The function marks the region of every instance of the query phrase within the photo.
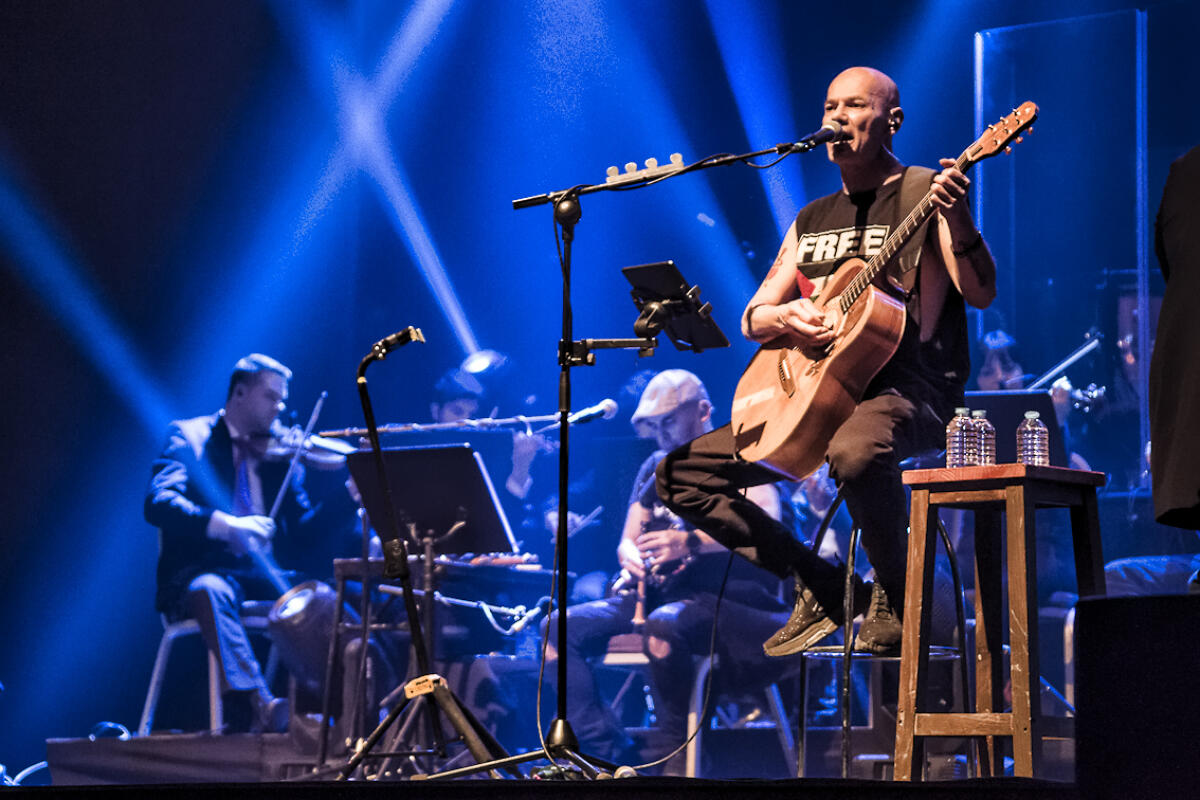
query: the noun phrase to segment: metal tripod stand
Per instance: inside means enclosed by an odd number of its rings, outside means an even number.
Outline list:
[[[383,542],[385,560],[383,576],[397,580],[401,585],[418,676],[404,685],[403,699],[394,705],[385,718],[360,745],[345,765],[338,771],[337,780],[346,780],[369,758],[388,758],[424,756],[446,758],[448,754],[442,723],[443,715],[478,763],[507,756],[501,746],[448,687],[444,678],[431,671],[429,655],[415,598],[406,544],[401,534],[365,376],[366,369],[373,361],[383,359],[390,350],[412,341],[425,341],[420,330],[410,327],[376,343],[357,369],[357,384],[376,466],[377,478],[385,499],[386,538]],[[390,753],[373,753],[374,749],[390,728],[406,713],[419,716],[423,710],[432,743],[429,749]]]

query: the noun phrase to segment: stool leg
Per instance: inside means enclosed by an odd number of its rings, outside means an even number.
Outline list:
[[[807,732],[807,693],[809,689],[807,674],[809,664],[805,657],[805,653],[800,654],[801,661],[798,682],[798,690],[800,701],[800,707],[797,742],[797,756],[796,777],[801,778],[805,777],[806,738]]]
[[[971,697],[967,649],[967,635],[965,605],[965,593],[957,557],[948,532],[936,508],[932,512],[947,558],[953,583],[958,640],[958,660],[961,697],[961,711],[968,714],[971,709]],[[978,777],[979,768],[978,743],[977,738],[971,738],[969,746],[970,777]]]
[[[912,493],[901,654],[894,776],[896,780],[912,781],[914,764],[924,765],[925,756],[923,739],[915,735],[916,713],[924,696],[927,677],[925,667],[929,652],[929,632],[932,614],[933,562],[936,546],[936,526],[929,514],[929,489],[914,489]]]
[[[975,712],[988,713],[1000,710],[1003,704],[1003,686],[999,679],[1003,668],[1001,613],[1002,606],[1001,557],[1002,528],[999,512],[989,509],[976,509],[974,521],[975,551],[975,690]],[[984,740],[979,767],[981,777],[997,776],[1003,772],[1003,763],[998,741],[995,736],[986,736]]]
[[[1081,504],[1071,506],[1070,515],[1078,592],[1080,597],[1106,595],[1106,587],[1096,492],[1094,487],[1088,486],[1080,488],[1081,496]]]
[[[1007,489],[1009,613],[1009,620],[1014,776],[1032,777],[1040,772],[1041,751],[1040,714],[1040,689],[1036,621],[1030,619],[1031,608],[1036,615],[1036,532],[1033,499],[1024,485],[1015,485]]]
[[[691,700],[687,720],[687,730],[694,733],[685,750],[685,777],[697,777],[703,737],[703,728],[706,722],[705,705],[706,685],[711,679],[712,660],[706,657],[698,665],[693,682]]]
[[[221,666],[215,654],[210,649],[207,653],[210,730],[216,732],[223,728],[223,708],[221,688]]]
[[[170,635],[165,633],[160,642],[138,730],[138,736],[145,736],[150,734],[157,707],[161,694],[170,653],[173,643],[173,639]]]
[[[843,603],[844,623],[843,628],[842,678],[840,690],[840,697],[842,736],[841,750],[843,779],[849,777],[851,757],[851,679],[853,628],[853,597],[856,553],[862,530],[856,526],[852,529],[849,541],[845,571],[845,581]]]
[[[324,766],[328,750],[329,726],[332,706],[333,680],[336,663],[341,646],[341,632],[346,579],[340,574],[336,586],[336,599],[324,679],[321,707],[321,731],[319,739],[317,758],[314,769]],[[368,595],[370,591],[369,578],[363,578],[362,587],[363,595]],[[343,717],[349,713],[349,709],[342,709]],[[348,680],[350,676],[344,676],[342,680]],[[365,642],[362,650],[366,650]]]
[[[778,684],[773,683],[764,690],[767,705],[774,720],[782,752],[786,764],[796,757],[796,743],[782,699]]]

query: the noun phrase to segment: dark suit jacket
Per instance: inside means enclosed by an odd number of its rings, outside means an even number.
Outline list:
[[[145,520],[160,530],[160,551],[157,572],[156,609],[165,612],[172,611],[193,577],[206,572],[229,575],[253,571],[250,558],[233,556],[224,543],[207,538],[206,529],[214,510],[230,512],[232,508],[233,446],[230,433],[222,415],[214,414],[170,423],[163,452],[153,463],[152,474],[144,503]],[[293,531],[310,507],[303,486],[303,471],[299,468],[293,475],[277,520],[276,542],[286,539],[289,529]],[[287,471],[288,463],[262,461],[257,468],[265,503],[270,506],[279,490]]]

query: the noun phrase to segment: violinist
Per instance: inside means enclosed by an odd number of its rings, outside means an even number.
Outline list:
[[[224,409],[214,414],[171,422],[163,450],[154,462],[144,505],[145,520],[160,530],[156,608],[170,620],[197,619],[206,645],[220,663],[228,729],[273,732],[285,731],[289,717],[286,700],[271,695],[238,612],[244,600],[276,600],[279,590],[256,569],[251,555],[269,549],[274,538],[295,529],[310,509],[302,465],[289,471],[289,460],[268,458],[277,416],[285,407],[291,370],[271,357],[255,353],[238,360],[231,375]],[[268,516],[277,495],[280,499],[277,517]]]

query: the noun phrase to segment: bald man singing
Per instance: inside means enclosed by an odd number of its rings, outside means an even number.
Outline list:
[[[817,304],[829,276],[846,257],[870,258],[928,190],[938,210],[887,268],[888,283],[907,310],[900,348],[869,384],[853,414],[833,433],[825,457],[856,523],[863,529],[862,541],[875,572],[874,584],[855,583],[854,611],[867,614],[854,646],[859,651],[886,652],[899,647],[905,578],[907,504],[898,463],[906,457],[943,445],[945,424],[962,400],[969,367],[965,304],[985,308],[995,296],[995,265],[965,201],[969,181],[950,159],[941,159],[941,171],[902,165],[891,146],[905,119],[895,81],[876,69],[856,66],[837,75],[828,88],[822,122],[839,124],[844,138],[826,144],[828,158],[840,168],[842,188],[803,207],[785,237],[773,264],[742,315],[742,333],[749,341],[807,347],[830,343],[834,335]],[[796,578],[796,601],[788,623],[763,644],[768,655],[786,655],[810,648],[842,624],[843,573],[839,566],[823,560],[740,494],[744,488],[778,480],[778,474],[734,455],[734,435],[727,424],[671,452],[657,468],[658,493],[674,512],[727,547],[783,577]]]

